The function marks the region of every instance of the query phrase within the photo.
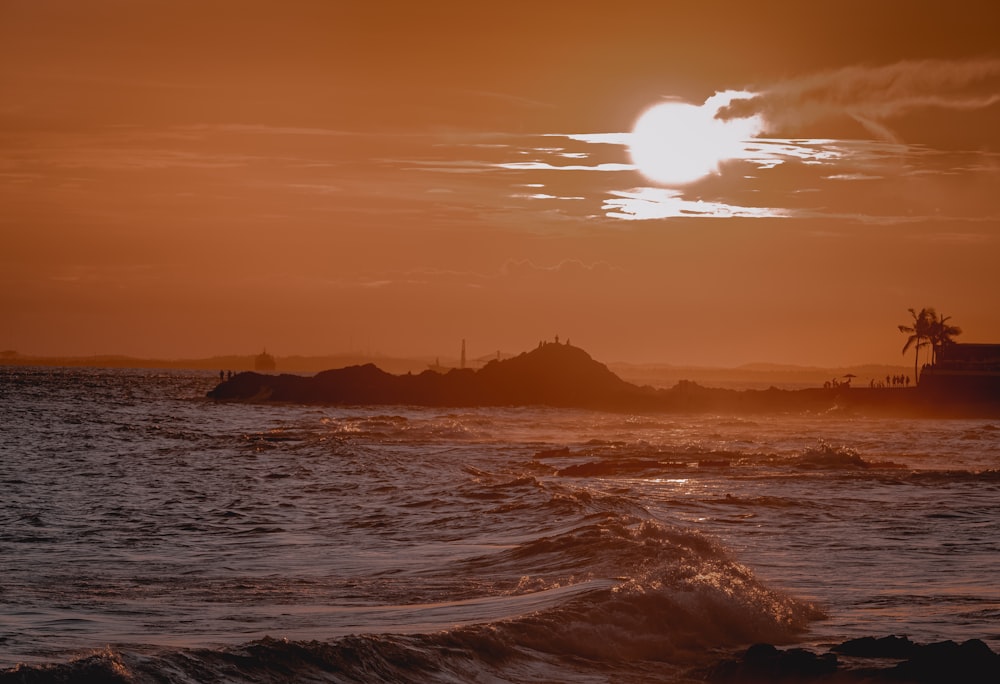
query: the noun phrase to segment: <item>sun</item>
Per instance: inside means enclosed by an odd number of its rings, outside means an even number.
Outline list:
[[[762,127],[758,117],[724,120],[715,117],[719,109],[741,93],[723,93],[712,97],[701,106],[675,101],[668,101],[650,107],[638,118],[630,136],[629,147],[633,163],[646,178],[661,185],[674,186],[686,185],[711,174],[718,173],[721,162],[743,156],[747,140],[759,133]]]

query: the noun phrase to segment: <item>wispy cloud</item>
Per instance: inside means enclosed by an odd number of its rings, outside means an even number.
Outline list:
[[[683,192],[675,189],[642,187],[626,191],[610,191],[610,198],[605,201],[603,207],[608,217],[629,220],[644,220],[685,217],[692,218],[770,218],[791,216],[792,212],[777,208],[739,206],[720,201],[693,200],[684,197]]]
[[[762,115],[769,131],[786,130],[832,116],[849,116],[881,140],[896,140],[887,120],[915,109],[930,108],[961,110],[981,109],[1000,102],[1000,59],[985,58],[965,61],[931,60],[905,61],[879,66],[853,66],[823,72],[754,89],[754,96],[736,99],[720,109],[717,116],[724,120]]]
[[[434,268],[421,268],[398,271],[382,271],[333,279],[325,279],[318,285],[340,289],[422,288],[476,288],[505,287],[513,285],[536,286],[540,280],[550,285],[560,283],[568,286],[584,282],[596,282],[620,272],[621,268],[603,260],[588,262],[572,258],[568,258],[549,264],[540,264],[530,259],[507,259],[499,268],[479,272],[475,271]]]
[[[255,124],[244,124],[230,123],[228,124],[200,124],[174,127],[178,129],[184,131],[244,134],[281,135],[336,137],[352,136],[357,137],[364,135],[357,132],[345,130],[308,127],[278,126]]]
[[[636,168],[633,164],[619,163],[602,163],[590,165],[584,164],[553,164],[542,161],[526,161],[522,162],[510,162],[497,164],[498,168],[527,171],[534,170],[573,171],[632,171]]]
[[[501,275],[508,277],[517,276],[521,277],[539,275],[564,274],[576,275],[598,273],[609,273],[617,269],[604,260],[588,263],[575,259],[565,259],[557,263],[545,266],[536,264],[530,260],[509,260],[502,265]]]

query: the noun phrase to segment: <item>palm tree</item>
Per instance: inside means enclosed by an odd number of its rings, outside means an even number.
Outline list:
[[[936,313],[933,308],[923,308],[918,312],[910,307],[909,312],[913,318],[913,325],[898,325],[899,331],[909,335],[907,341],[902,350],[904,356],[911,346],[915,348],[914,377],[919,384],[918,364],[920,348],[930,344],[930,334],[932,330],[932,323],[937,320]]]
[[[961,328],[947,323],[951,318],[950,316],[941,316],[932,318],[932,320],[928,337],[932,348],[932,363],[936,363],[939,350],[948,345],[954,344],[953,336],[961,334],[962,332]]]

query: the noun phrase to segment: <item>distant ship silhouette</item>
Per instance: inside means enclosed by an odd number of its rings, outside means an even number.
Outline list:
[[[270,354],[269,354],[265,348],[262,352],[254,358],[254,367],[256,371],[272,371],[276,369],[276,359]]]

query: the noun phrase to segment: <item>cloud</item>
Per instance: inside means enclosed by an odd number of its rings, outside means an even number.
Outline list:
[[[755,89],[756,95],[735,100],[719,109],[717,117],[724,120],[762,115],[769,131],[792,129],[807,123],[834,116],[850,116],[878,138],[893,141],[894,135],[884,121],[916,109],[929,108],[960,110],[974,110],[986,108],[1000,102],[1000,59],[985,58],[965,61],[930,60],[906,61],[880,66],[851,66],[782,82],[769,87]]]
[[[509,103],[521,107],[531,109],[554,109],[556,106],[551,103],[525,97],[510,94],[491,91],[479,90],[468,90],[467,93],[474,96],[496,101]]]
[[[566,258],[550,265],[539,265],[528,259],[508,259],[496,270],[491,269],[483,272],[428,267],[393,271],[376,271],[333,279],[303,280],[303,287],[316,289],[324,287],[346,290],[406,289],[421,288],[437,291],[447,289],[455,292],[459,288],[478,289],[522,283],[535,286],[541,279],[550,285],[561,282],[570,286],[610,276],[621,269],[603,260],[588,262],[573,258]]]
[[[527,171],[534,170],[569,171],[631,171],[635,169],[634,164],[618,163],[604,163],[592,165],[556,165],[541,161],[526,161],[522,162],[510,162],[497,164],[496,166],[503,169]]]
[[[772,218],[787,217],[793,215],[789,210],[776,208],[739,206],[717,201],[693,200],[685,198],[681,191],[675,189],[642,187],[627,191],[610,191],[611,198],[605,201],[603,208],[608,217],[627,220],[643,220],[673,218]]]
[[[568,258],[551,265],[539,265],[529,260],[518,260],[512,259],[505,262],[500,271],[500,277],[520,281],[534,281],[538,279],[544,279],[551,284],[556,281],[562,281],[568,283],[578,283],[593,279],[607,277],[619,269],[604,260],[589,263],[573,258]]]
[[[359,137],[365,134],[347,130],[306,127],[278,126],[255,124],[236,124],[200,124],[174,127],[179,130],[186,131],[244,134],[283,135],[308,136],[337,137],[353,136]]]

